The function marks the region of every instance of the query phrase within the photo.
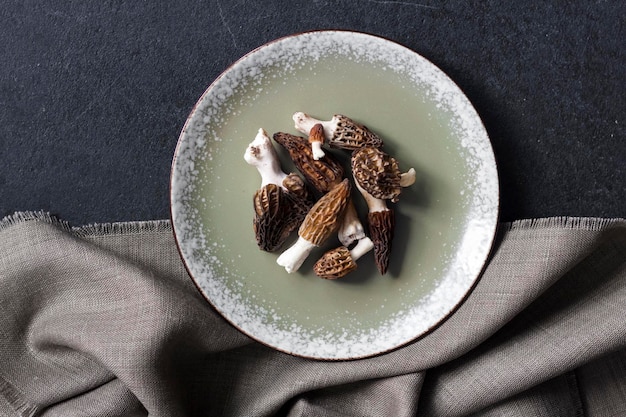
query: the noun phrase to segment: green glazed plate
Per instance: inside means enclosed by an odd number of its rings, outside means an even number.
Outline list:
[[[281,38],[248,53],[216,79],[197,102],[181,133],[174,157],[171,176],[171,214],[176,241],[186,268],[203,296],[232,325],[255,340],[286,353],[317,359],[334,360],[362,358],[383,353],[404,345],[427,333],[453,312],[477,281],[491,248],[497,224],[499,191],[496,166],[489,138],[476,111],[455,83],[429,61],[401,45],[372,35],[342,31],[317,31]],[[275,262],[279,254],[263,252],[257,248],[252,226],[253,213],[252,196],[260,186],[259,172],[243,160],[244,151],[261,127],[271,135],[279,131],[297,134],[291,116],[299,110],[326,121],[338,112],[366,125],[385,140],[384,151],[396,157],[403,172],[413,166],[419,175],[416,183],[402,192],[398,203],[389,203],[395,211],[397,224],[389,270],[385,276],[377,273],[371,252],[360,259],[356,271],[337,281],[322,280],[312,273],[312,265],[325,251],[340,244],[335,237],[313,252],[298,272],[289,274]],[[276,144],[285,172],[294,170],[285,152]],[[366,208],[361,200],[356,203],[364,220]],[[350,155],[332,152],[347,161]]]

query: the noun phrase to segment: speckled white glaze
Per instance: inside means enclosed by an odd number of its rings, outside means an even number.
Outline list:
[[[249,336],[276,349],[296,355],[325,360],[353,359],[376,355],[402,346],[427,332],[449,315],[473,287],[489,254],[497,224],[499,194],[496,167],[490,141],[477,113],[460,89],[442,71],[416,53],[396,43],[367,34],[339,31],[318,31],[279,39],[249,53],[224,72],[205,92],[187,120],[176,149],[171,178],[171,213],[176,239],[185,265],[203,295],[228,321]],[[393,114],[376,115],[394,101],[393,97],[373,97],[377,104],[370,109],[359,97],[330,99],[322,117],[340,112],[364,122],[375,131],[395,133],[393,139],[384,135],[385,145],[399,151],[398,160],[416,164],[426,182],[431,178],[431,203],[419,203],[419,197],[398,202],[401,226],[418,224],[422,227],[398,242],[398,251],[418,255],[403,256],[396,266],[397,276],[374,277],[366,268],[373,269],[371,262],[360,266],[365,277],[347,285],[294,274],[290,277],[272,261],[278,256],[255,249],[251,223],[253,195],[259,176],[243,161],[233,170],[226,154],[233,152],[241,155],[260,127],[239,133],[238,117],[244,117],[251,106],[265,106],[284,89],[291,89],[298,95],[300,86],[337,59],[387,78],[398,91],[415,90],[415,99],[423,108],[419,118],[422,140],[402,136],[396,125],[412,126],[413,120],[393,120]],[[306,100],[294,99],[293,103],[275,103],[284,123],[268,120],[278,130],[293,131],[291,116],[295,111],[305,111]],[[457,161],[439,173],[423,154],[433,153]],[[221,227],[225,212],[232,201],[232,216],[243,214],[241,221]],[[308,102],[319,114],[325,106],[323,98]],[[369,73],[360,76],[367,91]],[[417,241],[413,233],[423,233]],[[249,263],[259,264],[250,270]],[[311,313],[320,316],[309,320]],[[239,204],[247,207],[238,212]]]

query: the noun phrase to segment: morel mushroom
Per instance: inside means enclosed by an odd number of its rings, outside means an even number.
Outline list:
[[[381,274],[385,274],[388,269],[395,227],[395,212],[387,207],[386,200],[397,201],[402,188],[409,186],[415,182],[415,171],[412,167],[407,173],[400,173],[396,159],[375,148],[363,148],[353,152],[352,159],[352,169],[356,187],[363,196],[368,206],[368,226],[371,238],[374,244],[374,255],[377,268]]]
[[[263,129],[259,129],[256,137],[246,150],[244,158],[249,164],[255,166],[261,175],[261,187],[255,193],[253,197],[253,205],[254,211],[253,228],[257,244],[262,251],[275,251],[283,244],[290,234],[300,225],[313,203],[309,195],[303,180],[296,174],[287,174],[282,171],[278,157],[269,137]]]
[[[382,147],[383,143],[382,139],[363,125],[358,123],[346,116],[338,114],[334,115],[332,119],[328,121],[320,121],[302,112],[296,112],[293,116],[295,127],[298,131],[308,135],[315,124],[322,124],[326,143],[331,147],[352,150],[358,149],[365,146]]]
[[[397,202],[402,189],[411,185],[415,182],[416,173],[413,167],[403,174],[400,170],[396,159],[377,148],[371,147],[364,147],[353,152],[351,161],[353,176],[360,186],[374,197],[379,199]]]
[[[308,133],[309,142],[311,145],[312,155],[314,160],[318,160],[324,157],[325,153],[322,148],[325,141],[323,124],[318,123],[313,126]]]
[[[366,237],[359,240],[353,249],[349,249],[345,246],[340,246],[325,253],[316,263],[313,268],[316,275],[322,278],[332,280],[343,277],[357,268],[356,261],[374,247],[372,240]]]
[[[310,184],[320,193],[326,193],[336,185],[342,181],[344,176],[344,169],[337,159],[330,154],[319,160],[314,160],[312,151],[305,138],[282,132],[278,132],[273,135],[273,139],[283,147],[288,152],[296,167]]]
[[[344,176],[344,168],[339,162],[331,153],[327,153],[323,158],[316,160],[313,156],[313,152],[305,139],[288,133],[278,132],[273,135],[274,140],[286,149],[297,168],[311,185],[319,192],[323,194],[327,192],[342,181]],[[338,233],[338,237],[341,243],[348,246],[353,242],[364,237],[365,233],[364,228],[359,218],[352,199],[350,197],[345,215],[340,226]],[[321,124],[311,131],[313,136],[321,129]]]
[[[387,271],[389,264],[391,251],[395,228],[395,216],[394,211],[388,208],[385,201],[374,197],[366,191],[356,182],[356,186],[363,196],[369,208],[367,219],[370,236],[374,246],[374,255],[375,263],[379,272],[384,275]]]
[[[293,231],[299,227],[313,203],[311,201],[296,195],[290,191],[286,191],[276,184],[267,184],[256,191],[253,197],[254,216],[253,221],[253,228],[257,244],[261,250],[271,252],[279,249]],[[290,174],[289,178],[296,174]]]
[[[350,184],[347,178],[344,180],[323,196],[316,202],[307,214],[298,231],[298,240],[278,257],[277,263],[285,268],[288,273],[297,271],[313,249],[319,246],[327,240],[338,228],[346,208],[350,193]]]

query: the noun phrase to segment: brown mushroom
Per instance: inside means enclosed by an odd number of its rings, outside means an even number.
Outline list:
[[[322,121],[302,112],[297,112],[292,116],[297,130],[308,135],[312,127],[317,124],[322,124],[326,141],[329,146],[342,149],[352,150],[360,148],[364,146],[380,147],[384,146],[381,138],[363,125],[346,116],[339,114],[334,115],[330,121]]]
[[[383,276],[387,271],[389,264],[392,245],[395,229],[395,216],[394,211],[387,207],[385,200],[375,198],[356,183],[356,186],[363,196],[368,206],[368,228],[370,236],[374,246],[374,257],[377,268]]]
[[[310,184],[320,193],[326,193],[336,185],[341,182],[344,176],[344,169],[337,159],[328,154],[323,158],[319,160],[314,160],[311,148],[305,138],[282,132],[278,132],[273,135],[273,139],[283,147],[289,154],[296,167]]]
[[[274,184],[268,184],[256,191],[253,197],[254,216],[253,221],[253,228],[257,244],[261,250],[272,252],[279,249],[293,231],[299,227],[313,203],[310,199],[303,198]]]
[[[324,157],[325,153],[322,148],[325,141],[323,125],[319,123],[313,126],[308,133],[309,142],[311,146],[312,155],[314,160],[318,160]]]
[[[380,149],[372,147],[364,147],[353,152],[351,160],[352,170],[355,181],[364,189],[375,198],[397,202],[402,191],[402,188],[412,185],[415,181],[416,172],[413,168],[409,169],[406,173],[402,173],[399,168],[397,160]]]
[[[314,159],[312,150],[305,138],[282,132],[278,132],[273,135],[274,140],[287,150],[296,167],[302,174],[307,181],[319,192],[323,194],[327,192],[342,181],[344,177],[344,168],[336,158],[330,153],[326,153],[324,157],[318,160]],[[365,234],[364,228],[359,218],[352,199],[350,198],[346,212],[339,229],[338,233],[338,237],[342,244],[347,246],[356,240],[363,238]],[[312,131],[312,136],[318,135],[321,124]]]
[[[386,200],[397,201],[402,189],[414,183],[416,174],[412,167],[407,173],[400,173],[397,161],[392,157],[379,149],[370,147],[365,147],[352,152],[352,171],[356,186],[364,198],[368,206],[368,227],[374,246],[375,262],[380,273],[385,275],[389,264],[395,225],[395,216],[394,211],[387,207]]]
[[[350,193],[350,185],[349,180],[345,179],[320,198],[308,212],[298,231],[298,240],[278,257],[277,263],[285,268],[288,273],[296,272],[313,249],[319,246],[327,240],[338,228],[344,213]]]
[[[293,173],[287,174],[282,171],[278,157],[269,137],[263,129],[259,129],[255,139],[249,144],[243,158],[251,165],[256,167],[261,177],[261,186],[255,193],[253,197],[253,206],[254,210],[253,227],[257,244],[263,251],[274,251],[282,245],[292,231],[298,228],[313,202],[302,178]]]
[[[332,280],[343,277],[357,268],[357,260],[373,248],[373,241],[366,237],[359,240],[353,249],[349,249],[345,246],[340,246],[334,249],[327,251],[316,263],[313,268],[316,275],[322,278]]]

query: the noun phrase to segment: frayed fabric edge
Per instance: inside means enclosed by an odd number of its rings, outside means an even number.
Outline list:
[[[169,220],[152,220],[148,221],[135,221],[123,222],[101,223],[96,223],[72,228],[72,231],[79,236],[97,236],[113,234],[132,234],[144,232],[159,232],[164,231],[171,232],[172,230],[171,224]]]
[[[19,416],[26,417],[32,417],[38,414],[39,408],[34,404],[29,403],[15,387],[9,382],[1,377],[0,378],[0,394],[11,407],[17,412]]]
[[[605,229],[612,226],[621,224],[626,226],[626,219],[620,218],[578,217],[561,216],[555,217],[528,219],[524,219],[503,223],[499,227],[504,230],[532,229],[549,228],[560,228],[597,231]]]
[[[55,225],[65,230],[69,231],[72,229],[68,222],[59,219],[48,212],[42,211],[25,211],[21,212],[16,212],[3,218],[0,222],[0,231],[15,225],[31,221],[37,221]]]
[[[169,220],[132,221],[124,222],[97,223],[73,227],[66,221],[61,220],[57,217],[48,212],[42,211],[25,211],[21,212],[16,212],[0,220],[0,231],[4,230],[15,225],[31,221],[38,221],[53,225],[70,232],[80,237],[97,236],[108,234],[130,234],[154,231],[164,231],[171,232],[172,228]]]
[[[170,220],[163,219],[159,220],[97,223],[73,227],[68,223],[45,211],[22,211],[9,215],[0,220],[0,231],[17,224],[32,221],[39,221],[55,225],[65,230],[70,231],[79,236],[99,236],[107,234],[130,234],[151,231],[172,231],[172,226]],[[586,230],[600,230],[619,224],[626,226],[626,218],[577,217],[561,216],[556,217],[524,219],[500,223],[499,230],[537,229],[542,228],[564,228]]]

